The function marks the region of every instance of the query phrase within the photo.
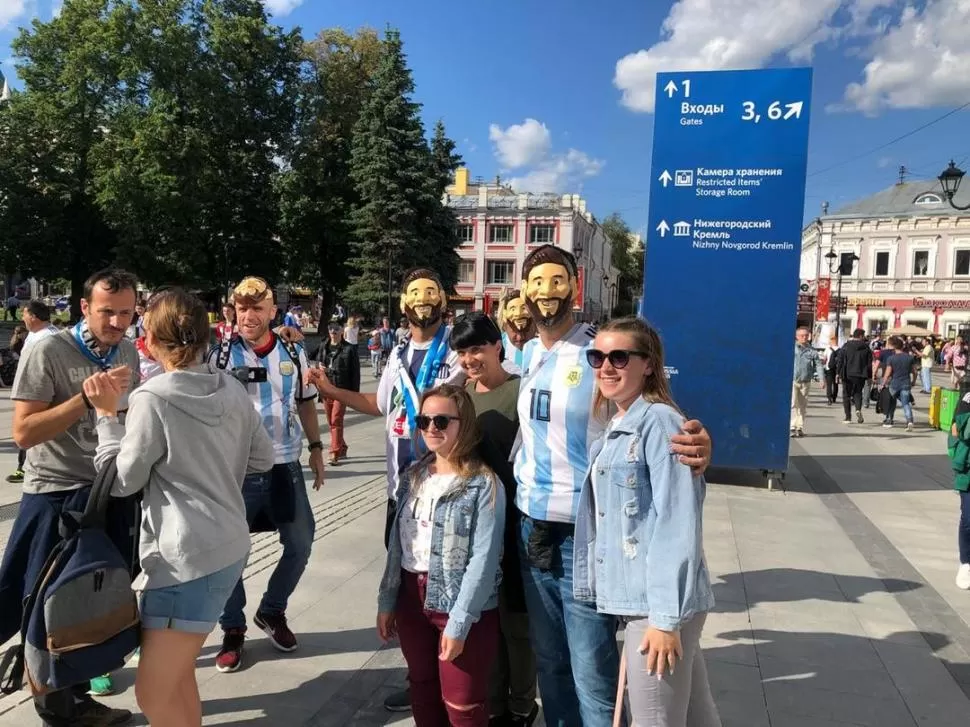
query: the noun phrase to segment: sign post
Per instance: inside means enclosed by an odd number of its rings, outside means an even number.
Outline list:
[[[722,468],[761,470],[769,475],[769,484],[787,470],[794,338],[812,80],[811,68],[743,71],[658,73],[648,235],[641,314],[657,328],[666,348],[666,361],[675,399],[688,416],[702,419],[714,439],[713,464]]]

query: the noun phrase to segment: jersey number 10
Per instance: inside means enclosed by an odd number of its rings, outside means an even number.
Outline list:
[[[547,390],[540,390],[532,389],[531,392],[530,417],[534,421],[550,422],[551,418],[550,414],[551,406],[551,392]]]

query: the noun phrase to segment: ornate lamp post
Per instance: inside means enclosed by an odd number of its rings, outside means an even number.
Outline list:
[[[844,275],[851,275],[854,265],[860,258],[852,252],[844,261],[840,261],[839,255],[835,253],[834,249],[830,248],[829,252],[824,256],[828,264],[830,273],[838,273],[837,291],[836,300],[836,335],[840,336],[842,329],[842,283]]]
[[[961,211],[965,211],[970,210],[970,204],[963,206],[957,205],[954,201],[965,173],[962,169],[958,168],[952,159],[947,167],[938,177],[945,197],[948,203],[955,209]]]

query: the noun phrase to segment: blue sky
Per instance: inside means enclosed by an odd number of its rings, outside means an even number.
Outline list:
[[[893,184],[901,164],[930,185],[951,157],[970,167],[970,111],[959,112],[886,148],[854,160],[859,155],[930,122],[970,99],[970,0],[611,0],[599,4],[585,0],[509,0],[499,3],[416,0],[264,0],[280,25],[301,27],[308,38],[324,27],[397,26],[401,31],[428,126],[442,117],[474,176],[505,178],[524,190],[583,193],[598,218],[619,210],[635,229],[646,225],[652,136],[652,79],[656,71],[813,65],[815,80],[805,218],[812,219],[826,199],[834,209]],[[0,0],[0,58],[18,26],[34,15],[49,18],[58,0]],[[8,58],[3,73],[14,75]]]

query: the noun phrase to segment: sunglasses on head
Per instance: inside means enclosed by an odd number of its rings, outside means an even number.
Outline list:
[[[460,417],[456,417],[445,415],[436,415],[432,416],[422,415],[415,416],[415,422],[418,429],[422,431],[427,431],[430,427],[432,423],[438,431],[444,431],[449,425],[451,421],[458,421]]]
[[[600,369],[607,359],[613,368],[618,369],[624,369],[629,363],[631,356],[636,356],[642,358],[646,358],[647,354],[639,351],[627,350],[622,350],[618,349],[605,353],[596,349],[589,349],[586,353],[587,360],[590,366],[594,369]]]

